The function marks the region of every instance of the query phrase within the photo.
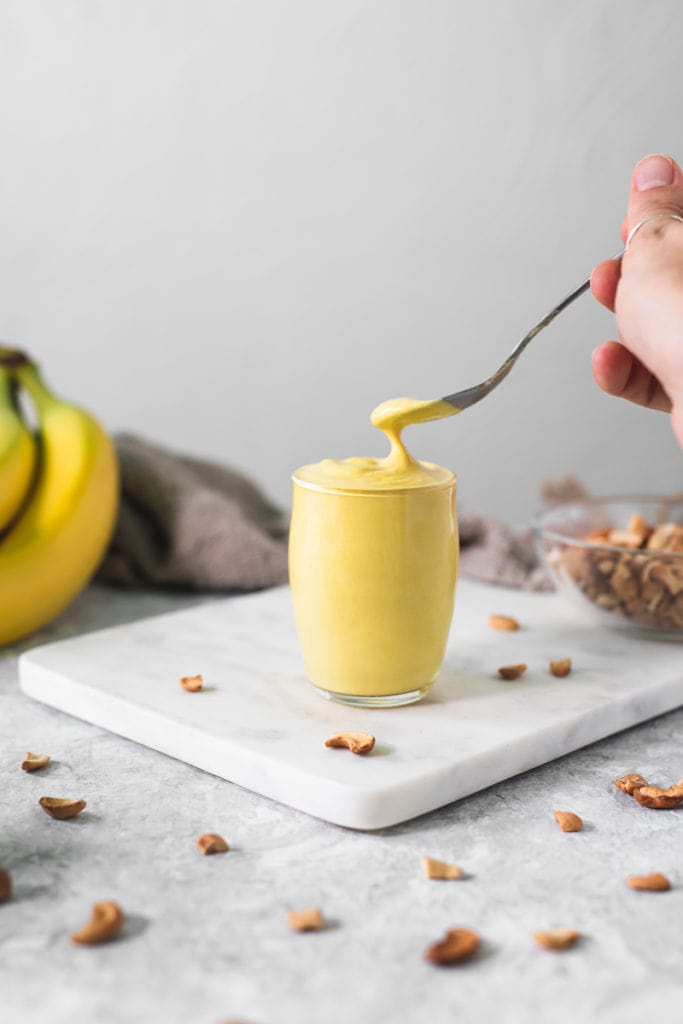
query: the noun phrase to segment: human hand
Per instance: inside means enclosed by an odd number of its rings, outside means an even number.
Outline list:
[[[668,217],[657,217],[638,229],[621,261],[608,260],[596,266],[591,276],[591,287],[596,298],[616,314],[620,342],[608,341],[593,352],[593,372],[595,380],[604,391],[650,408],[670,412],[675,436],[683,448],[683,223]],[[622,225],[622,240],[643,219],[658,213],[674,214],[683,218],[683,171],[670,157],[652,154],[637,163],[632,175],[627,215]]]

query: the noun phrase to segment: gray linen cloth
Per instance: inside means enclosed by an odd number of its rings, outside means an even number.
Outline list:
[[[460,576],[487,583],[536,591],[552,590],[553,586],[545,570],[539,563],[531,533],[517,533],[501,522],[492,517],[473,514],[459,515],[460,550],[459,569]]]
[[[181,455],[134,435],[122,434],[114,438],[121,471],[121,501],[114,535],[97,577],[103,581],[127,586],[248,591],[270,587],[287,581],[287,517],[245,476],[223,465]],[[481,581],[534,590],[552,589],[549,579],[538,563],[530,536],[516,533],[494,518],[469,514],[460,518],[461,574]],[[574,496],[582,491],[578,483],[570,479],[548,487],[543,496],[546,502]]]
[[[121,498],[115,532],[97,578],[121,585],[200,589],[255,590],[281,584],[287,581],[286,518],[247,477],[222,465],[181,455],[136,436],[123,434],[114,438],[121,471]]]
[[[495,518],[478,515],[464,515],[459,517],[459,525],[461,549],[459,571],[461,575],[484,582],[536,591],[553,590],[553,584],[544,566],[540,564],[535,548],[531,531],[519,532],[513,530]],[[587,491],[575,475],[568,475],[556,480],[545,481],[541,486],[540,493],[541,503],[546,506],[587,497]]]

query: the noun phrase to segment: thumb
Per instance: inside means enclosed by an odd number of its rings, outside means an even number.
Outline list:
[[[632,174],[627,216],[627,227],[630,232],[643,219],[659,213],[670,213],[683,217],[683,173],[677,163],[671,157],[661,154],[653,154],[640,159]],[[664,218],[659,218],[639,231],[637,235],[663,232],[669,228],[683,232],[683,225]]]

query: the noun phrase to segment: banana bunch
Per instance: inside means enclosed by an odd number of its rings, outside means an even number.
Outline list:
[[[0,348],[0,645],[13,642],[49,622],[73,600],[89,580],[101,560],[113,530],[118,502],[118,468],[112,443],[100,424],[87,412],[55,395],[46,385],[35,364],[20,352]],[[31,401],[38,424],[37,436],[25,425],[19,397],[22,392]]]
[[[16,385],[7,369],[0,364],[0,538],[8,531],[20,512],[29,492],[37,465],[37,446],[34,438],[21,416]]]

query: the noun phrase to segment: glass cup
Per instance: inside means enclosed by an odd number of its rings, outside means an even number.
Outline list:
[[[419,487],[393,490],[343,490],[319,486],[300,479],[295,472],[289,550],[290,581],[298,638],[308,678],[322,696],[345,704],[370,707],[391,707],[419,701],[432,686],[441,665],[452,618],[458,559],[458,538],[455,502],[456,479],[452,473],[444,481]]]

